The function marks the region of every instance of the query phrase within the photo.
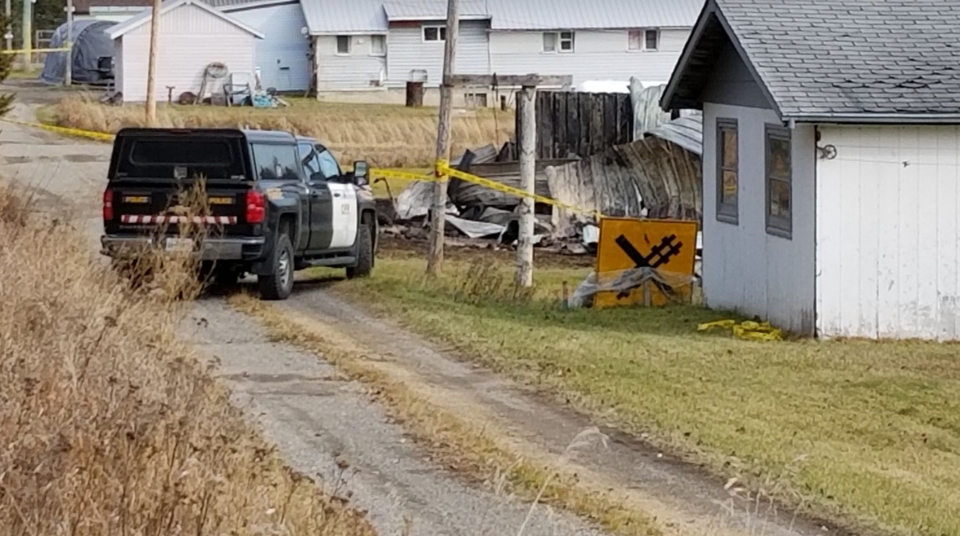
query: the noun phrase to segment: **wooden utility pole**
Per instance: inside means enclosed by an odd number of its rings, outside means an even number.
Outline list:
[[[517,102],[517,111],[521,120],[519,147],[520,159],[520,176],[521,188],[529,195],[521,200],[520,209],[519,233],[516,264],[517,268],[515,282],[517,286],[526,288],[533,286],[533,270],[535,219],[535,202],[532,196],[535,194],[536,168],[536,86],[523,86]]]
[[[23,71],[29,71],[32,65],[32,18],[33,0],[23,0],[22,19],[22,40],[23,60]]]
[[[154,0],[151,17],[151,27],[150,38],[146,106],[146,120],[149,127],[157,127],[157,109],[155,91],[157,60],[159,34],[160,30],[161,6],[161,0]]]
[[[453,86],[448,77],[452,77],[455,64],[457,42],[459,31],[458,0],[448,0],[448,5],[443,73],[443,78],[440,88],[440,107],[436,156],[438,161],[450,162],[452,129]],[[438,276],[442,270],[444,249],[445,212],[447,201],[448,176],[441,176],[434,184],[434,195],[431,216],[430,247],[427,270],[429,276]]]
[[[6,27],[3,29],[5,33],[6,49],[9,50],[13,50],[12,16],[12,9],[11,0],[5,0],[5,15]]]
[[[67,5],[66,9],[67,13],[67,28],[66,59],[64,81],[64,86],[70,86],[72,83],[72,67],[73,55],[72,51],[74,38],[73,33],[73,0],[67,0]]]

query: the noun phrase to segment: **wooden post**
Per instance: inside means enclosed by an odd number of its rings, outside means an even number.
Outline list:
[[[149,54],[148,73],[146,103],[146,120],[149,127],[157,127],[157,109],[155,91],[158,45],[159,33],[160,29],[161,5],[161,0],[154,0],[151,17],[151,24]]]
[[[7,23],[6,27],[4,28],[6,45],[6,50],[13,50],[12,16],[12,7],[11,0],[5,0],[5,19]]]
[[[28,72],[32,66],[32,20],[33,0],[23,0],[22,19],[22,30],[23,70]]]
[[[72,64],[73,56],[72,51],[74,38],[72,25],[73,23],[73,0],[67,0],[67,5],[66,9],[67,13],[67,45],[65,70],[64,85],[68,86],[72,85]]]
[[[440,88],[440,108],[436,154],[437,160],[450,161],[452,130],[451,126],[452,112],[452,82],[447,78],[453,75],[459,29],[458,8],[459,0],[448,0],[445,50],[443,68],[443,78]],[[434,195],[431,218],[430,248],[427,269],[427,275],[437,276],[441,273],[444,254],[444,241],[445,211],[447,200],[448,177],[444,176],[434,183]]]
[[[521,189],[531,196],[535,195],[536,163],[536,86],[524,86],[519,94],[517,103],[518,115],[521,119],[520,141],[520,173]],[[521,202],[520,209],[519,235],[517,253],[516,286],[521,287],[531,287],[533,283],[534,240],[535,224],[535,200],[531,197],[524,197]]]

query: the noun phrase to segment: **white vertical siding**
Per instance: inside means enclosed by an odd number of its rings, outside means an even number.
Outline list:
[[[115,67],[114,72],[115,90],[123,94],[123,52],[122,39],[118,39],[114,41],[114,59]]]
[[[396,87],[401,86],[411,79],[411,71],[422,70],[427,72],[427,87],[438,87],[442,80],[442,68],[445,43],[440,41],[432,42],[423,42],[422,33],[422,25],[442,25],[443,23],[392,24],[388,38],[388,73],[389,85]],[[487,22],[477,21],[465,21],[460,24],[460,28],[455,69],[458,74],[489,74],[490,70]]]
[[[371,35],[355,35],[350,37],[351,41],[350,55],[337,55],[337,36],[319,36],[315,38],[317,66],[318,87],[321,91],[326,90],[367,89],[379,87],[380,82],[386,78],[386,57],[371,55]]]
[[[793,230],[791,239],[770,235],[766,229],[765,146],[765,125],[782,125],[773,110],[706,103],[704,109],[703,196],[703,290],[706,303],[711,308],[734,310],[746,315],[764,318],[785,329],[799,334],[812,335],[815,327],[815,206],[814,177],[815,132],[812,126],[798,126],[792,131],[793,157]],[[717,221],[717,141],[716,130],[717,118],[737,119],[739,138],[739,224]]]
[[[823,336],[957,340],[960,336],[960,272],[957,267],[960,256],[960,196],[957,183],[960,178],[960,129],[953,127],[922,126],[912,127],[880,126],[852,127],[822,126],[820,146],[834,145],[838,153],[834,160],[819,159],[817,165],[818,210],[817,236],[818,260],[817,277],[818,329]]]
[[[197,93],[200,88],[204,70],[209,63],[220,62],[225,63],[230,71],[252,73],[255,65],[254,52],[256,37],[237,26],[193,5],[186,4],[163,15],[160,24],[159,50],[157,64],[156,99],[162,101],[167,99],[167,86],[174,86],[174,97],[186,91]],[[117,86],[122,88],[125,102],[142,102],[146,100],[146,87],[149,53],[149,38],[150,24],[147,23],[120,37],[121,63],[119,70],[123,77]],[[208,85],[207,95],[219,90],[220,84]]]
[[[629,51],[629,30],[599,30],[575,32],[575,49],[573,53],[543,53],[543,32],[535,31],[491,32],[490,37],[490,53],[493,72],[504,74],[522,74],[535,73],[547,75],[573,75],[575,84],[593,80],[614,80],[627,81],[633,76],[647,83],[667,83],[690,34],[689,30],[670,29],[661,31],[659,51]]]
[[[302,29],[306,27],[306,21],[299,3],[294,3],[233,11],[227,12],[230,16],[261,32],[266,37],[257,41],[256,48],[256,64],[260,69],[263,88],[271,87],[282,91],[297,90],[306,90],[310,85],[311,68],[310,63],[310,38],[302,34]]]

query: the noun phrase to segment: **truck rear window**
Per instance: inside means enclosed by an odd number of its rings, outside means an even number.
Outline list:
[[[200,177],[216,179],[244,178],[245,173],[241,139],[221,139],[199,138],[195,137],[169,138],[139,138],[124,140],[117,168],[117,176],[126,178],[175,179],[190,179]]]

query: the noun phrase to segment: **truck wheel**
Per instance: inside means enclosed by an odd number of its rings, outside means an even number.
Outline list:
[[[358,243],[357,262],[356,266],[346,268],[346,274],[349,280],[360,277],[366,277],[371,274],[374,264],[374,260],[373,231],[371,225],[368,221],[363,221],[358,229],[357,241]]]
[[[269,275],[258,275],[258,285],[261,298],[265,300],[286,300],[292,292],[294,279],[294,252],[289,237],[285,234],[281,234],[277,240],[270,261],[271,271]]]

